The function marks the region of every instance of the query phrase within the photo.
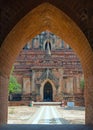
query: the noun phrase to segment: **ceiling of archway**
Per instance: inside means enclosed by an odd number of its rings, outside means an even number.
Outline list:
[[[0,43],[2,44],[3,41],[7,35],[11,30],[17,23],[18,21],[30,11],[34,8],[42,3],[47,2],[48,2],[54,5],[58,8],[65,12],[68,16],[72,18],[82,30],[84,32],[90,43],[92,48],[93,48],[93,0],[70,0],[70,3],[69,0],[26,0],[28,1],[22,0],[7,0],[9,1],[4,0],[0,0],[0,11],[1,9],[0,16]]]

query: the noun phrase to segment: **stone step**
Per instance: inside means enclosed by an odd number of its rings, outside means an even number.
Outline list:
[[[32,102],[34,106],[37,105],[61,105],[61,102]]]

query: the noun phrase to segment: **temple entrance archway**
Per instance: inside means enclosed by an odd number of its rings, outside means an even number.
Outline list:
[[[54,83],[49,79],[45,79],[41,84],[40,91],[41,101],[44,101],[44,90],[45,92],[45,96],[49,97],[48,96],[46,91],[48,90],[51,96],[50,95],[51,98],[49,99],[53,99],[50,101],[54,101],[56,92],[56,88]]]
[[[50,101],[49,102],[53,100],[53,93],[52,86],[48,81],[44,86],[44,92],[43,90],[44,97],[43,95],[44,99],[42,100],[46,101]]]
[[[78,26],[74,23],[72,19],[68,17],[65,13],[52,5],[48,3],[44,3],[29,12],[26,16],[21,19],[11,31],[6,38],[2,44],[1,48],[0,49],[0,94],[0,107],[1,105],[0,112],[0,124],[6,124],[7,122],[8,98],[8,84],[10,72],[13,64],[16,58],[20,51],[24,46],[27,42],[29,42],[32,38],[38,34],[43,31],[48,30],[52,32],[57,35],[69,44],[77,54],[78,55],[81,62],[84,74],[85,84],[85,90],[86,88],[85,95],[86,116],[85,118],[86,124],[93,124],[93,97],[93,71],[93,53],[88,41],[87,40],[85,36]]]

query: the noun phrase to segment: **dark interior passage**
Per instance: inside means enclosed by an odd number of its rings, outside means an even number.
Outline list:
[[[44,101],[52,101],[52,93],[53,93],[51,84],[48,82],[47,82],[44,87]]]

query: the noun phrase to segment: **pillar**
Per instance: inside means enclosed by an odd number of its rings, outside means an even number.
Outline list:
[[[73,76],[73,90],[74,94],[77,93],[77,85],[76,78],[78,77],[74,76],[76,77]]]
[[[85,124],[92,125],[93,125],[93,74],[87,74],[89,73],[85,74]]]
[[[70,80],[71,84],[71,89],[72,97],[72,101],[74,101],[74,84],[73,80],[74,78],[72,76]]]
[[[0,125],[3,124],[7,124],[7,120],[8,110],[8,78],[6,77],[2,77],[4,76],[0,75]]]
[[[35,91],[35,70],[32,70],[32,92]]]
[[[62,90],[63,92],[63,68],[60,68],[59,71],[60,75],[59,80],[59,92],[58,90],[59,94]]]
[[[36,88],[35,83],[35,70],[32,70],[32,86],[31,90],[32,92],[32,96],[31,98],[34,102],[36,99],[36,91],[35,86]]]

